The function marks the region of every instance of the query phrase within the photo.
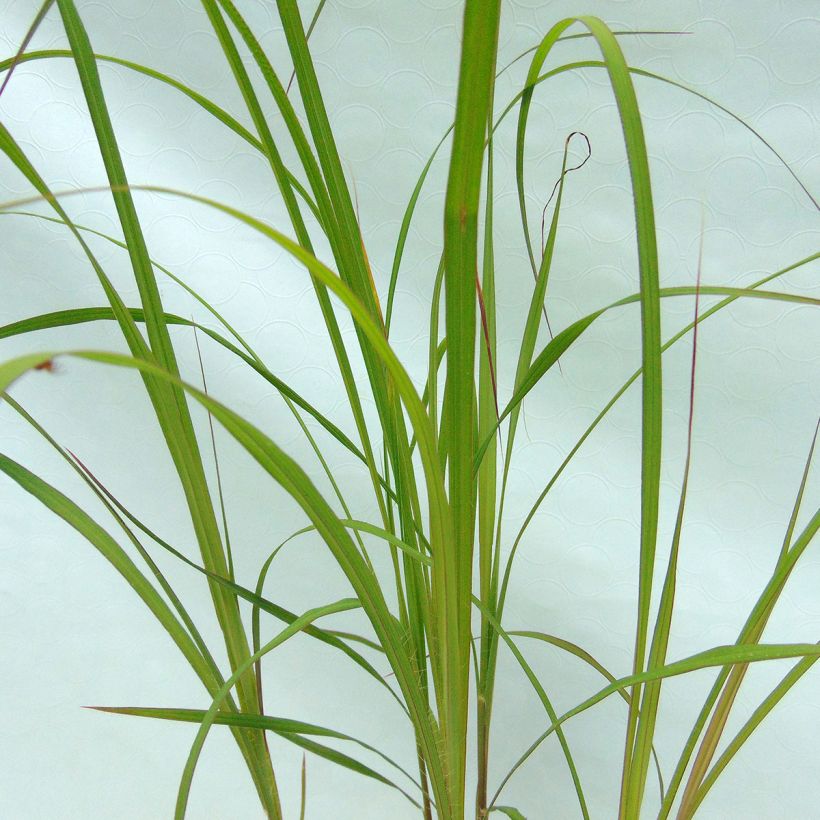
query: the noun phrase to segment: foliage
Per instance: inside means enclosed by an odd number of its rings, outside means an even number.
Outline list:
[[[0,147],[37,194],[2,206],[9,214],[44,201],[53,211],[28,214],[59,223],[73,235],[105,292],[108,304],[34,315],[0,328],[0,338],[97,321],[117,322],[131,355],[88,350],[35,352],[0,364],[0,388],[4,391],[31,369],[50,369],[62,357],[77,357],[104,366],[138,370],[181,486],[200,553],[196,560],[167,543],[127,509],[76,455],[66,450],[7,392],[3,397],[91,488],[121,534],[119,540],[57,488],[3,454],[0,470],[85,537],[118,571],[164,627],[212,698],[209,709],[106,707],[107,711],[200,725],[181,779],[175,816],[184,817],[198,757],[212,725],[228,726],[243,754],[264,810],[273,819],[283,814],[265,731],[400,792],[427,818],[524,816],[519,809],[499,804],[504,785],[546,738],[556,735],[573,782],[580,814],[588,818],[584,773],[577,767],[563,726],[614,693],[628,706],[619,817],[638,818],[652,772],[660,698],[664,679],[702,669],[715,670],[715,681],[667,783],[661,782],[662,816],[691,817],[738,748],[820,655],[817,645],[762,643],[763,631],[791,573],[820,526],[820,511],[799,531],[795,528],[811,461],[810,453],[775,570],[735,642],[672,661],[668,657],[689,466],[687,457],[671,551],[665,568],[657,554],[662,443],[663,354],[671,345],[693,336],[688,441],[691,449],[697,328],[739,298],[817,305],[818,299],[764,288],[792,269],[815,262],[820,253],[799,260],[747,287],[700,285],[661,288],[648,156],[633,75],[682,86],[627,64],[616,33],[596,17],[567,18],[555,24],[532,51],[525,87],[496,120],[494,99],[500,2],[467,0],[464,10],[457,104],[452,132],[441,257],[431,306],[427,384],[416,385],[389,340],[394,297],[412,216],[439,143],[412,192],[399,237],[384,312],[307,41],[325,2],[306,29],[295,0],[276,0],[297,82],[289,91],[233,0],[201,0],[254,127],[249,130],[207,96],[152,68],[94,51],[74,0],[46,0],[17,54],[0,64],[6,87],[16,67],[25,61],[71,59],[76,66],[122,231],[122,241],[74,223],[64,193],[55,193],[4,124],[0,123]],[[503,626],[510,575],[520,540],[538,508],[584,441],[635,381],[641,388],[640,558],[633,665],[628,674],[613,675],[587,649],[536,629],[508,631]],[[525,199],[525,145],[531,100],[541,84],[562,72],[604,68],[616,100],[630,172],[639,263],[636,294],[574,320],[538,349],[563,197],[571,167],[568,136],[543,247],[533,243]],[[234,218],[293,256],[308,271],[344,385],[355,430],[346,432],[277,374],[203,297],[150,257],[133,197],[136,190],[192,201]],[[141,74],[186,96],[264,155],[291,222],[279,227],[201,195],[129,183],[97,70],[103,61]],[[198,404],[300,505],[310,530],[318,533],[349,581],[353,596],[296,614],[264,597],[264,582],[276,552],[265,563],[254,586],[235,577],[221,488],[211,489],[191,411]],[[601,411],[549,481],[514,540],[502,533],[504,505],[523,400],[600,315],[632,303],[640,305],[641,366]],[[413,775],[367,743],[327,727],[263,713],[261,659],[297,633],[322,642],[359,667],[398,701],[415,735],[417,772]],[[324,497],[307,473],[271,436],[195,385],[179,368],[171,330],[181,325],[220,345],[283,395],[327,474],[335,498]],[[515,165],[521,222],[534,283],[514,372],[499,371],[496,336],[497,288],[494,242],[493,143],[501,120],[517,111]],[[503,645],[511,651],[546,712],[545,729],[498,785],[488,782],[498,657]],[[602,689],[561,714],[524,655],[528,640],[551,644],[592,667],[607,681]],[[222,671],[184,604],[145,546],[147,542],[199,571],[209,588],[231,669]],[[792,658],[798,661],[718,756],[718,746],[749,663]],[[379,514],[377,521],[357,520],[304,418],[365,466]],[[139,305],[131,307],[121,297],[89,243],[92,233],[126,250],[139,291]],[[197,298],[219,329],[169,313],[163,307],[157,271]],[[694,320],[664,342],[661,333],[661,300],[693,296]],[[60,14],[70,49],[27,51],[27,45],[47,14]],[[556,42],[585,37],[602,58],[545,69]],[[331,629],[325,619],[352,608],[363,610],[373,630],[363,637]],[[366,378],[358,380],[337,314],[340,308],[351,315]],[[268,112],[272,102],[299,160],[299,169],[287,168]],[[378,572],[362,536],[376,537],[390,553],[393,574]],[[380,757],[377,769],[330,743],[352,744]],[[281,621],[280,631],[263,641],[260,612]],[[320,262],[314,252],[319,240],[330,248],[332,267]],[[472,765],[478,782],[474,805],[464,787]],[[241,617],[239,600],[252,605],[251,635]],[[705,311],[698,308],[701,295],[722,297]],[[474,755],[467,748],[471,722],[478,738]],[[377,416],[369,421],[363,406],[372,399]],[[297,89],[304,115],[292,101]]]

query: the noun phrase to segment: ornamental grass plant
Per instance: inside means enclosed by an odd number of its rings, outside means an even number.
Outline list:
[[[396,192],[389,161],[378,169],[386,196],[403,199],[402,219],[391,226],[391,259],[372,262],[365,218],[370,185],[358,185],[337,139],[332,106],[311,46],[333,4],[276,0],[263,9],[277,39],[261,26],[258,2],[200,0],[208,58],[227,65],[234,85],[230,99],[94,45],[95,4],[50,0],[31,10],[29,30],[0,64],[0,169],[14,195],[2,203],[1,237],[57,236],[86,277],[63,305],[58,288],[0,326],[2,418],[53,458],[47,471],[0,452],[7,510],[28,492],[121,576],[113,596],[135,595],[183,656],[174,668],[145,669],[165,702],[94,708],[171,724],[188,749],[179,759],[158,747],[149,752],[180,771],[177,793],[167,795],[167,816],[218,816],[196,797],[201,759],[223,794],[255,788],[258,817],[419,817],[423,818],[692,817],[708,805],[720,776],[785,696],[810,672],[820,650],[801,623],[786,631],[777,610],[820,526],[812,462],[816,425],[804,423],[817,357],[803,347],[804,381],[789,385],[778,425],[801,425],[803,452],[780,472],[789,511],[767,530],[751,605],[733,609],[733,635],[714,642],[708,627],[696,636],[697,651],[679,653],[680,597],[698,629],[698,616],[682,589],[681,571],[723,572],[707,558],[734,535],[687,526],[687,490],[698,481],[699,367],[724,367],[698,339],[747,304],[805,328],[814,317],[818,252],[796,253],[784,236],[777,266],[729,272],[710,262],[711,203],[691,200],[702,226],[687,253],[688,280],[668,280],[653,194],[656,173],[641,108],[654,91],[709,108],[776,167],[779,183],[816,215],[812,186],[767,136],[707,94],[627,60],[630,39],[671,51],[692,34],[610,25],[593,15],[557,19],[511,62],[500,62],[501,0],[467,0],[460,9],[453,124],[429,143],[414,187]],[[562,568],[562,538],[575,522],[549,505],[602,430],[633,429],[621,483],[633,500],[609,517],[628,531],[626,539],[600,535],[573,567],[580,586],[599,577],[582,559],[602,550],[629,575],[631,654],[612,664],[604,626],[587,646],[557,629],[549,600],[531,623],[518,619],[516,572]],[[628,209],[631,225],[611,263],[626,289],[591,288],[587,309],[570,313],[551,299],[556,279],[581,276],[592,263],[561,250],[578,233],[561,227],[583,205],[572,190],[595,165],[597,140],[579,127],[544,134],[552,86],[581,73],[606,83],[626,200],[589,220],[611,225]],[[175,169],[138,179],[123,161],[125,133],[109,103],[111,79],[138,77],[230,134],[238,156],[255,156],[255,182],[267,193],[255,210],[242,207],[229,159],[208,184],[192,189]],[[3,111],[19,78],[53,65],[83,95],[82,119],[93,126],[97,183],[77,185],[37,146],[20,139]],[[544,450],[526,429],[542,406],[579,397],[566,387],[584,366],[578,346],[617,319],[610,342],[629,367],[600,406],[566,405],[567,428]],[[253,254],[259,303],[293,282],[310,325],[295,344],[260,336],[226,296]],[[91,427],[83,448],[52,430],[43,394],[60,410],[61,392],[78,372],[127,414],[102,460],[92,421],[107,433],[107,408],[91,399],[78,410]],[[153,205],[211,226],[223,255],[207,266],[153,254]],[[288,711],[309,657],[338,719]],[[207,761],[206,749],[231,736],[248,776]],[[83,570],[53,594],[71,601],[108,594],[83,583]],[[14,293],[27,260],[11,254],[1,282],[4,293]],[[262,513],[278,539],[249,538],[242,519]],[[174,678],[188,669],[200,693],[176,702]],[[749,700],[744,684],[760,666],[776,670]],[[414,219],[428,218],[435,205],[433,241],[419,244]],[[693,680],[698,706],[682,717],[681,680]],[[422,283],[426,302],[409,307],[407,275]],[[594,735],[613,738],[600,761],[586,753]],[[550,763],[523,791],[514,785],[540,759]],[[515,460],[523,458],[539,486],[521,488]],[[35,549],[38,515],[13,548]],[[605,487],[617,448],[597,451]],[[41,49],[36,38],[50,25],[64,45]],[[578,509],[595,508],[594,479],[579,493]],[[704,565],[693,571],[686,555],[703,538]],[[599,362],[592,376],[607,388],[614,374]],[[776,442],[750,441],[777,463]],[[359,713],[363,734],[347,731],[349,713]],[[322,799],[322,775],[340,792]],[[184,250],[187,235],[178,233],[167,246]],[[112,816],[101,793],[95,816]],[[679,409],[670,442],[668,406]],[[522,79],[510,98],[501,80]],[[716,584],[744,584],[742,572]],[[427,197],[438,176],[443,196]]]

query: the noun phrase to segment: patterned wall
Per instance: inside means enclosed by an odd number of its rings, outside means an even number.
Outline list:
[[[9,818],[167,817],[192,734],[191,728],[84,712],[80,704],[206,706],[201,690],[166,637],[89,545],[4,478],[0,485],[0,641],[6,676],[0,708],[0,813]],[[704,324],[699,338],[693,461],[670,658],[732,641],[771,571],[787,525],[820,406],[820,324],[812,308],[745,299]],[[460,4],[454,0],[330,0],[311,42],[348,178],[353,182],[376,281],[385,294],[400,219],[417,176],[454,114]],[[595,13],[617,29],[681,32],[622,38],[629,62],[697,89],[734,112],[771,144],[815,197],[820,191],[820,24],[813,0],[682,2],[508,0],[502,25],[500,65],[534,45],[552,23],[571,13]],[[701,236],[704,283],[745,285],[818,250],[818,210],[771,150],[742,125],[709,103],[650,78],[636,79],[651,158],[664,286],[694,284]],[[521,545],[505,622],[554,633],[583,645],[618,675],[629,671],[637,571],[640,395],[633,388],[586,443],[537,514]],[[140,194],[137,201],[152,256],[213,302],[281,376],[348,431],[352,425],[308,278],[284,253],[214,211],[167,196]],[[582,129],[593,147],[590,162],[568,179],[548,303],[553,329],[638,289],[628,173],[612,96],[600,68],[550,79],[535,95],[527,144],[527,192],[533,232],[559,171],[564,137]],[[64,444],[80,455],[118,497],[172,542],[194,554],[178,490],[136,376],[72,360],[17,384],[13,394]],[[284,227],[284,212],[268,169],[252,148],[172,89],[113,64],[99,68],[131,182],[165,184],[223,200]],[[629,306],[603,316],[530,397],[513,467],[505,542],[508,546],[541,489],[586,427],[639,363],[638,308]],[[809,673],[756,734],[703,806],[702,818],[816,818],[820,789],[816,767],[820,701],[817,674]],[[151,65],[192,86],[250,125],[238,93],[197,0],[78,1],[96,51]],[[0,116],[55,190],[102,184],[104,174],[72,62],[58,59],[22,65],[0,101]],[[333,656],[303,639],[284,646],[268,665],[266,702],[269,713],[308,719],[359,735],[412,765],[408,731],[393,703]],[[92,271],[65,229],[30,218],[5,215],[0,220],[1,324],[44,311],[105,303]],[[446,156],[441,155],[422,194],[400,274],[392,339],[417,383],[425,377],[430,293],[439,253]],[[249,584],[269,551],[303,522],[293,504],[221,434],[218,439],[238,576]],[[499,127],[496,149],[500,389],[508,397],[532,281],[516,211],[513,116]],[[294,421],[269,387],[216,345],[202,347],[209,389],[301,457],[322,489],[328,485]],[[594,819],[615,816],[625,717],[624,702],[612,698],[568,726]],[[415,818],[401,796],[312,758],[308,760],[309,818]],[[258,817],[250,782],[230,737],[217,729],[210,738],[196,778],[190,817]],[[665,434],[660,551],[668,552],[683,468],[691,346],[688,337],[665,354]],[[298,611],[348,591],[320,542],[306,535],[278,557],[266,593]],[[557,744],[546,744],[510,783],[504,799],[533,819],[577,817],[571,783]],[[503,657],[496,722],[494,781],[547,723],[519,670]],[[771,621],[767,640],[815,641],[820,620],[820,559],[810,548]],[[1,408],[0,448],[100,512],[54,454],[9,408]],[[597,674],[548,646],[523,647],[560,712],[601,686]],[[657,749],[669,770],[711,679],[700,673],[668,682]],[[123,348],[115,328],[99,323],[2,341],[2,359],[33,348]],[[284,77],[290,70],[272,3],[245,0],[240,4]],[[106,233],[120,233],[107,196],[88,192],[65,201],[75,221]],[[2,55],[12,55],[39,5],[31,0],[0,0]],[[363,471],[335,448],[332,465],[358,518],[374,513]],[[745,717],[789,668],[775,663],[750,670],[737,713]],[[103,239],[92,246],[129,303],[137,299],[126,256]],[[288,816],[295,816],[301,753],[274,741]],[[157,556],[195,604],[205,635],[217,639],[200,579]],[[771,287],[820,297],[817,263],[786,275]],[[692,299],[664,300],[663,337],[692,320]],[[206,320],[202,307],[166,279],[162,291],[169,310]],[[528,62],[522,59],[500,78],[496,97],[499,113],[521,86]],[[58,14],[50,13],[31,48],[65,48]],[[0,199],[28,196],[25,181],[2,159]],[[185,373],[198,379],[192,335],[174,332]],[[596,58],[589,40],[558,45],[555,60]],[[806,490],[801,523],[816,509],[820,489],[816,471]],[[647,817],[658,799],[648,788]]]

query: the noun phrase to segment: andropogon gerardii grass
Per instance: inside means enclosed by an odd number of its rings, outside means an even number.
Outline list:
[[[564,727],[575,716],[614,695],[627,704],[618,817],[639,818],[651,779],[660,781],[660,817],[692,817],[742,743],[820,655],[815,643],[762,643],[764,630],[786,582],[820,526],[820,510],[797,528],[812,459],[811,445],[775,567],[735,642],[672,661],[668,656],[692,442],[698,326],[740,298],[817,306],[817,298],[767,288],[790,270],[817,262],[820,252],[788,263],[746,288],[703,283],[661,288],[649,161],[633,78],[636,74],[707,99],[697,91],[627,63],[618,40],[636,32],[614,31],[592,15],[560,20],[530,51],[526,86],[502,108],[495,98],[501,2],[468,0],[464,7],[455,120],[427,162],[405,210],[389,282],[376,282],[365,247],[354,194],[340,156],[307,41],[325,2],[306,27],[296,0],[276,0],[296,82],[278,75],[240,8],[230,0],[201,0],[254,127],[247,128],[208,97],[153,68],[95,52],[74,0],[46,0],[16,54],[0,62],[3,91],[23,62],[73,60],[97,139],[122,236],[111,238],[70,218],[70,191],[53,190],[8,128],[0,120],[0,149],[32,187],[32,197],[2,204],[2,213],[59,223],[75,238],[105,293],[107,304],[34,315],[0,328],[2,338],[90,322],[116,322],[131,354],[89,350],[40,350],[0,364],[2,399],[55,448],[111,515],[110,532],[58,489],[2,453],[0,470],[83,535],[122,575],[169,634],[211,697],[208,709],[105,707],[108,711],[199,724],[175,799],[175,817],[184,817],[200,752],[214,724],[230,727],[268,817],[285,816],[266,731],[405,795],[423,818],[548,817],[543,806],[505,806],[504,786],[545,740],[558,741],[577,796],[578,815],[589,817],[584,772],[577,766]],[[530,630],[505,630],[504,612],[517,549],[538,508],[590,434],[636,381],[641,393],[640,556],[632,669],[616,677],[587,650],[534,624]],[[589,69],[605,70],[617,105],[632,189],[638,264],[634,295],[607,304],[544,339],[545,307],[566,184],[589,156],[590,142],[580,131],[565,136],[562,164],[538,234],[525,199],[526,137],[532,99],[552,76]],[[150,256],[134,199],[160,193],[229,215],[292,256],[309,275],[340,373],[354,429],[345,431],[284,380],[210,302]],[[177,549],[137,518],[78,455],[62,447],[6,390],[32,369],[50,369],[64,357],[138,370],[184,494],[199,557]],[[164,186],[129,183],[97,69],[105,61],[182,93],[263,155],[290,222],[276,225],[213,199]],[[222,487],[210,485],[202,452],[216,451],[215,437],[198,438],[190,409],[199,404],[302,508],[306,525],[292,536],[317,532],[350,583],[350,596],[297,614],[264,597],[264,583],[282,544],[251,579],[235,575]],[[603,408],[548,481],[514,538],[504,527],[504,507],[523,404],[532,390],[600,316],[632,303],[640,309],[640,366]],[[412,773],[365,742],[325,726],[264,714],[263,663],[276,664],[275,648],[299,634],[322,642],[390,692],[414,732],[416,768]],[[389,340],[397,283],[414,212],[435,154],[450,150],[439,264],[431,299],[427,383],[415,384]],[[208,393],[202,372],[184,374],[178,364],[171,329],[179,326],[226,349],[282,395],[321,464],[333,493],[325,495],[275,439]],[[496,332],[497,292],[503,287],[494,246],[494,140],[500,123],[518,117],[514,148],[522,241],[532,269],[533,286],[514,371],[500,371]],[[661,473],[664,351],[686,338],[692,346],[687,453],[667,566],[657,559]],[[544,729],[504,777],[490,780],[491,739],[499,653],[509,650],[545,710]],[[654,744],[664,679],[711,668],[716,680],[676,761],[659,760]],[[597,670],[607,685],[561,714],[522,651],[520,638],[547,642]],[[152,557],[158,550],[195,569],[208,585],[230,667],[221,669],[180,596]],[[797,662],[727,744],[720,744],[749,663],[792,658]],[[365,466],[378,517],[367,522],[356,517],[307,421]],[[126,251],[139,291],[139,305],[127,305],[91,248],[91,235]],[[156,273],[185,289],[209,316],[209,325],[165,311]],[[69,49],[29,51],[28,44],[47,15],[60,15]],[[667,340],[661,335],[661,300],[690,298],[693,319]],[[587,40],[596,58],[553,66],[555,43],[571,38]],[[372,629],[366,636],[329,627],[332,615],[361,608]],[[274,131],[284,127],[299,165],[287,168]],[[392,572],[377,570],[364,536],[390,555]],[[338,311],[352,316],[356,337],[343,336]],[[379,769],[357,759],[350,744],[377,756]],[[802,195],[818,204],[791,168],[782,161]],[[363,363],[365,378],[356,378],[350,346]],[[252,605],[250,629],[242,619],[240,601]],[[313,253],[320,241],[332,258],[325,264]],[[281,623],[269,634],[261,612]],[[300,814],[305,815],[306,785],[303,768]],[[581,145],[582,160],[572,160],[569,149]],[[700,297],[720,297],[703,310]],[[267,113],[275,105],[276,130]]]

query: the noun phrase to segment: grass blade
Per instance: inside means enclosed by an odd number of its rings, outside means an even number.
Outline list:
[[[192,668],[212,695],[219,691],[222,681],[214,675],[214,671],[157,591],[113,538],[89,516],[65,495],[7,456],[0,454],[0,470],[66,522],[92,544],[129,584],[168,633]]]
[[[692,800],[691,809],[692,815],[696,811],[720,775],[741,747],[765,718],[796,683],[817,661],[817,657],[808,657],[798,662],[775,688],[756,709],[737,734],[727,746],[704,779]]]
[[[724,645],[707,650],[661,667],[619,679],[562,715],[529,747],[503,779],[491,802],[493,804],[511,777],[547,737],[570,718],[590,708],[616,692],[642,684],[707,668],[799,657],[820,657],[820,645],[814,644],[795,643],[788,644]],[[817,526],[820,527],[820,511],[815,516]]]
[[[502,638],[521,667],[540,700],[552,724],[556,726],[556,733],[569,769],[578,800],[580,809],[584,820],[589,820],[589,813],[577,769],[566,738],[560,726],[556,724],[558,718],[549,698],[541,683],[509,634],[503,628],[497,618],[484,607],[479,600],[474,597],[472,602],[482,613],[492,627],[495,633]]]
[[[702,223],[697,266],[690,378],[689,405],[685,463],[677,513],[665,578],[660,599],[648,664],[649,669],[660,666],[665,662],[671,628],[677,579],[677,566],[691,463],[695,396],[695,380],[697,356],[698,323],[703,247],[703,227]],[[639,815],[644,792],[661,693],[661,680],[647,685],[640,705],[637,732],[630,767],[633,775],[630,780],[625,801],[627,817],[631,814]]]
[[[291,624],[298,618],[294,613],[262,596],[260,585],[254,592],[237,583],[233,579],[217,575],[200,566],[169,544],[128,511],[107,489],[91,471],[76,458],[84,474],[111,504],[127,519],[173,557],[205,576],[211,581],[219,585],[252,604],[256,614],[261,610],[287,624]],[[344,653],[381,685],[385,687],[404,710],[404,705],[398,698],[384,678],[364,657],[349,646],[337,636],[310,624],[303,630],[306,634]],[[314,525],[297,531],[292,537],[316,530]]]
[[[177,377],[179,373],[156,281],[109,115],[90,41],[73,0],[58,0],[58,4],[94,127],[145,313],[145,322],[152,353],[165,370]],[[226,559],[190,415],[183,392],[173,384],[148,380],[146,386],[183,487],[205,566],[221,576],[227,572]],[[249,653],[249,645],[241,621],[236,599],[219,586],[210,584],[211,594],[232,667],[236,668]],[[268,812],[275,818],[282,817],[277,788],[262,734],[251,737],[254,747],[252,753],[257,761],[254,778],[260,797]],[[256,711],[256,688],[252,669],[240,683],[239,697],[243,710]]]
[[[203,717],[199,730],[195,738],[184,769],[180,784],[175,811],[175,820],[184,820],[191,784],[198,759],[210,728],[213,724],[217,713],[233,686],[237,685],[245,673],[252,668],[254,663],[265,654],[271,651],[298,633],[304,628],[320,617],[357,608],[361,605],[357,599],[343,599],[335,603],[311,609],[298,618],[271,640],[260,650],[244,660],[215,695],[211,705]]]
[[[116,509],[87,473],[86,469],[75,455],[69,451],[64,450],[48,432],[18,403],[7,393],[2,393],[2,399],[42,436],[84,481],[104,505],[136,549],[154,576],[182,622],[188,631],[196,646],[211,669],[214,681],[221,684],[223,680],[221,673],[209,649],[192,619],[168,581],[142,545],[118,513]],[[231,708],[236,708],[231,702]]]
[[[300,820],[305,820],[306,802],[307,804],[306,793],[306,782],[307,778],[306,767],[306,755],[303,754],[300,783],[301,787],[300,812]]]
[[[330,738],[352,743],[377,756],[408,779],[415,787],[420,789],[420,785],[414,779],[401,765],[375,747],[353,736],[319,725],[298,720],[264,715],[256,715],[217,713],[214,719],[215,725],[222,725],[264,729],[290,740],[294,736],[304,736]],[[141,707],[88,707],[98,711],[133,716],[201,724],[206,714],[205,710]]]
[[[665,817],[671,809],[671,802],[681,781],[686,765],[713,706],[715,709],[692,767],[681,804],[681,812],[687,811],[700,783],[715,752],[736,696],[745,675],[746,668],[742,666],[722,670],[705,701],[686,743],[672,778],[669,795],[662,806],[661,814]],[[818,433],[820,421],[816,427],[784,542],[787,548],[781,551],[772,577],[753,608],[738,638],[738,643],[755,643],[760,639],[770,616],[794,568],[819,528],[813,520],[793,543],[790,542],[808,478]]]
[[[0,87],[0,95],[1,97],[23,55],[25,51],[48,12],[54,4],[54,0],[45,0],[24,36],[18,51],[8,64],[8,72]]]
[[[514,808],[509,806],[495,806],[489,811],[503,813],[512,820],[526,820],[526,817],[521,812]]]
[[[475,453],[474,421],[477,413],[475,402],[476,281],[478,266],[478,211],[485,144],[496,66],[500,12],[500,0],[485,2],[467,1],[464,9],[456,113],[444,209],[445,323],[448,343],[443,426],[449,475],[449,500],[453,524],[453,539],[433,569],[433,594],[437,615],[442,671],[437,692],[449,772],[449,812],[457,818],[464,814],[464,796],[471,632],[470,627],[476,492],[472,466]]]
[[[151,363],[119,354],[94,352],[78,352],[71,355],[93,361],[137,369],[175,383],[211,412],[239,443],[262,467],[303,509],[331,551],[342,570],[346,574],[374,628],[403,692],[414,726],[424,745],[424,755],[434,783],[444,783],[438,755],[439,732],[430,712],[413,664],[406,651],[406,631],[389,611],[377,581],[333,511],[312,484],[300,466],[254,426],[210,397],[177,379]],[[4,389],[25,371],[53,358],[55,354],[46,353],[20,357],[0,364],[0,389]],[[385,355],[395,372],[396,384],[402,384],[403,370],[390,356],[386,343],[376,327],[361,315],[360,322],[384,346]],[[319,263],[312,259],[310,266],[315,275],[337,288],[343,299],[349,291]],[[415,405],[409,400],[407,408],[412,419]],[[349,305],[355,312],[359,308],[353,300]],[[289,240],[279,237],[286,245]]]

